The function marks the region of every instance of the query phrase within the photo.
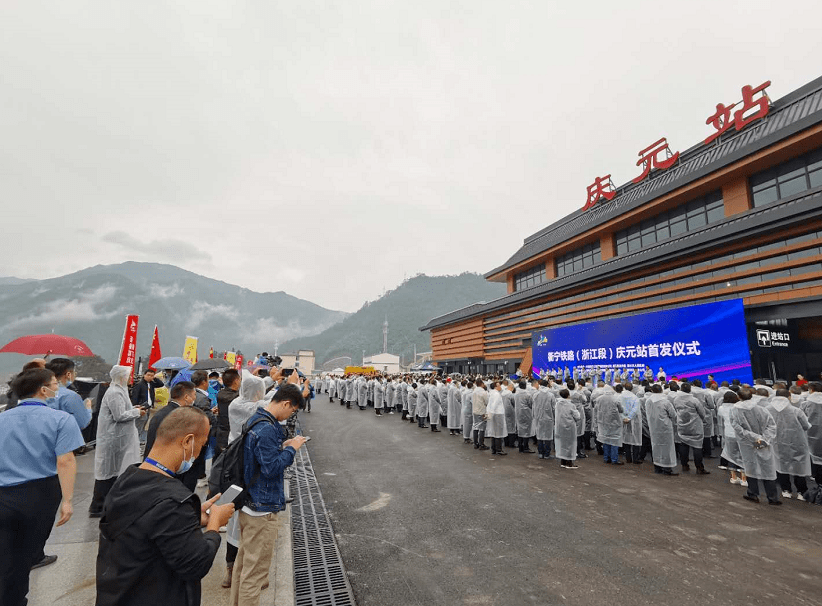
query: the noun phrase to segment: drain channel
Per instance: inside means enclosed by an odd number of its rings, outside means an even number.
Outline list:
[[[321,492],[315,476],[307,448],[303,447],[297,451],[293,467],[295,473],[291,480],[290,492],[294,499],[291,512],[294,570],[295,606],[357,606],[345,571]]]

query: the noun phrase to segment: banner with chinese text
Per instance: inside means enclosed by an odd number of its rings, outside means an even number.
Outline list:
[[[119,365],[124,366],[130,366],[132,370],[131,375],[133,379],[136,354],[136,344],[139,315],[129,315],[126,319],[124,334],[119,357]]]
[[[198,359],[197,355],[198,339],[197,337],[187,336],[185,342],[184,347],[183,358],[191,363],[192,365],[197,363]]]
[[[710,373],[718,381],[738,379],[743,383],[752,383],[751,363],[742,300],[737,299],[586,323],[536,332],[532,335],[533,373],[561,374],[567,369],[572,376],[576,367],[581,375],[597,373],[601,379],[606,370],[624,372],[628,379],[643,378],[647,364],[655,378],[661,367],[668,378],[675,376],[681,379],[706,379]]]

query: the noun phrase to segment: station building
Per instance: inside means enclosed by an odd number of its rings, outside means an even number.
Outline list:
[[[434,362],[447,373],[530,371],[532,335],[535,331],[728,299],[743,299],[754,377],[794,379],[797,372],[816,379],[822,369],[822,77],[775,101],[767,98],[767,83],[742,88],[742,101],[717,105],[716,113],[706,120],[708,138],[685,151],[672,153],[664,139],[640,153],[640,177],[616,188],[606,174],[587,188],[588,198],[583,208],[527,237],[519,250],[484,278],[507,283],[507,295],[493,301],[477,303],[432,319],[421,330],[430,331]]]

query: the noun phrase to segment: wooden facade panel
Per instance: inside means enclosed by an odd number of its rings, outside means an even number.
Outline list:
[[[724,205],[725,216],[728,217],[750,210],[753,206],[747,179],[744,175],[737,178],[724,184],[722,188],[722,194]]]

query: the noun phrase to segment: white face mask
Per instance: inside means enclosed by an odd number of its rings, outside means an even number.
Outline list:
[[[47,400],[56,399],[59,393],[59,386],[57,390],[53,390],[49,387],[45,387],[46,391],[52,392],[52,395],[48,396]]]
[[[191,469],[196,458],[194,454],[193,440],[192,442],[192,455],[189,459],[185,459],[186,449],[184,445],[183,448],[184,459],[181,464],[176,473],[181,474],[185,473]]]

